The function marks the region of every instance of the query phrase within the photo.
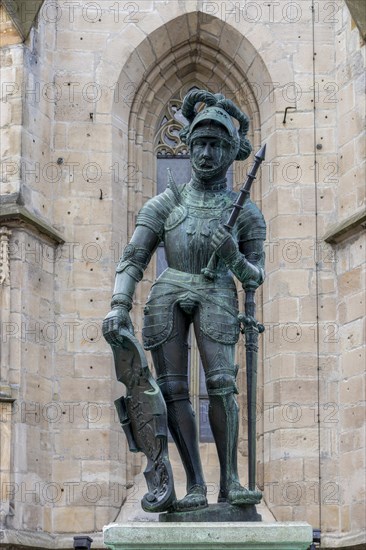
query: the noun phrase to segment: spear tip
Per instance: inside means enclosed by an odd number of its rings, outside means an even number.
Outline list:
[[[265,143],[255,155],[256,158],[262,162],[265,158],[266,149],[266,145]]]

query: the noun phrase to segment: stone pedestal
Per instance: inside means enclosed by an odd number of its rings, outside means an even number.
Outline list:
[[[300,522],[272,523],[249,522],[245,523],[225,522],[218,523],[214,522],[200,523],[195,522],[179,523],[157,523],[145,523],[113,524],[104,528],[104,544],[111,550],[241,550],[307,550],[312,542],[312,528],[309,524]]]

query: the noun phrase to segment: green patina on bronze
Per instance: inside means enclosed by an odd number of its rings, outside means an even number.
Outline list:
[[[249,122],[247,116],[221,94],[212,94],[204,90],[193,90],[184,99],[182,112],[189,123],[181,133],[181,140],[189,146],[192,169],[192,180],[178,187],[170,173],[166,191],[147,201],[137,216],[135,231],[118,264],[111,311],[103,322],[103,334],[113,349],[118,379],[127,386],[127,395],[116,403],[132,451],[143,451],[149,459],[145,474],[149,490],[142,502],[143,509],[153,512],[169,511],[182,516],[207,508],[206,486],[200,458],[195,418],[189,398],[188,381],[188,331],[193,325],[205,373],[209,404],[209,418],[217,449],[220,465],[220,489],[217,505],[252,506],[258,503],[262,496],[255,483],[255,404],[258,333],[264,328],[256,322],[254,293],[264,280],[264,244],[266,228],[262,214],[249,197],[250,186],[264,155],[265,147],[258,152],[246,184],[239,195],[227,188],[226,173],[234,160],[245,160],[252,150],[247,137]],[[157,377],[155,383],[146,367],[147,363],[133,334],[133,326],[129,315],[136,285],[142,279],[144,271],[160,242],[164,243],[168,267],[152,286],[144,311],[143,341],[145,349],[151,350]],[[248,389],[249,447],[249,488],[240,485],[237,466],[238,414],[236,378],[238,367],[234,362],[235,347],[241,332],[245,333]],[[167,449],[166,423],[177,446],[187,478],[187,494],[182,500],[176,500]],[[242,284],[246,294],[245,313],[239,314],[238,298],[234,277]],[[254,517],[252,513],[245,515],[233,514],[233,518]],[[205,103],[205,108],[197,112],[197,103]],[[239,129],[235,126],[234,119],[239,122]]]

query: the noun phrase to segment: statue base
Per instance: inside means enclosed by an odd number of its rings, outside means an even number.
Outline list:
[[[159,522],[243,522],[258,522],[262,521],[262,516],[257,511],[255,505],[234,506],[227,503],[221,503],[217,504],[211,504],[207,507],[199,510],[179,512],[161,513],[159,516]]]
[[[224,548],[228,550],[307,550],[312,542],[313,537],[312,528],[309,524],[301,522],[269,523],[255,522],[211,522],[201,523],[195,522],[171,523],[146,522],[142,523],[114,524],[104,527],[104,543],[108,549],[113,550],[204,550],[220,550]]]

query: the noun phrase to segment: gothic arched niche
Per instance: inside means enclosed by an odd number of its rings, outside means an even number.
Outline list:
[[[114,181],[113,195],[116,203],[123,204],[124,215],[127,207],[129,216],[124,232],[130,235],[133,228],[134,215],[146,200],[154,194],[156,187],[155,177],[156,171],[154,152],[154,142],[162,114],[168,102],[178,90],[184,90],[195,85],[222,93],[234,100],[251,118],[250,138],[255,149],[261,145],[261,123],[267,122],[275,114],[275,106],[271,91],[271,78],[259,54],[248,40],[229,24],[207,14],[192,12],[173,19],[146,37],[133,52],[121,70],[116,88],[117,93],[112,110],[113,140],[113,162],[119,169]],[[234,187],[239,185],[246,174],[241,162],[235,168]],[[259,181],[254,193],[255,200],[260,201],[261,195]],[[163,50],[158,44],[173,44],[168,50]],[[208,29],[211,24],[215,29]]]

